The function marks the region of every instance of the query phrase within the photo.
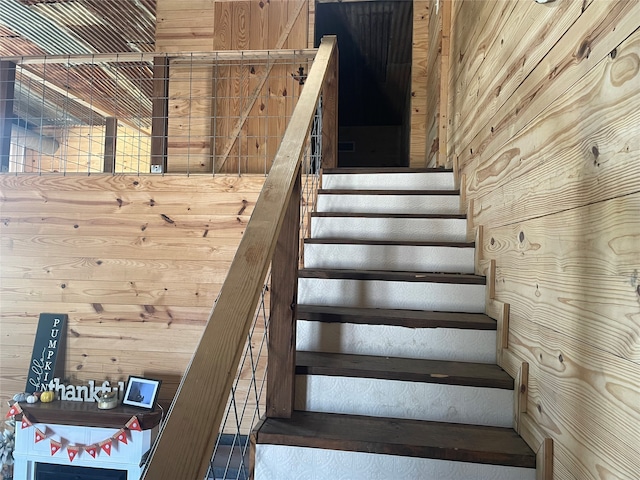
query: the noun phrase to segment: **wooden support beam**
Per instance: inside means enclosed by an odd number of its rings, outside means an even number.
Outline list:
[[[13,106],[15,79],[15,63],[7,61],[0,61],[0,172],[9,172],[11,136],[13,115]]]
[[[104,146],[104,157],[103,172],[108,173],[115,173],[116,163],[117,132],[118,119],[115,117],[107,117],[106,122]]]
[[[338,49],[336,46],[336,52],[329,65],[327,75],[327,79],[323,91],[322,133],[322,164],[324,168],[336,168],[338,165],[338,94],[339,74],[338,69],[339,57]]]
[[[473,220],[474,204],[474,200],[473,198],[468,201],[466,213],[466,235],[467,241],[471,241],[474,237],[473,231],[474,218]]]
[[[476,230],[475,243],[474,268],[474,272],[479,275],[482,275],[481,270],[482,253],[483,249],[484,232],[483,225],[479,225]],[[487,278],[487,281],[495,282],[495,278]],[[491,290],[489,287],[487,290]]]
[[[284,219],[272,261],[271,276],[271,299],[268,348],[269,367],[267,371],[267,384],[266,413],[267,417],[290,418],[293,410],[294,394],[295,372],[297,282],[300,228],[300,211],[301,175],[299,170]]]
[[[441,0],[442,16],[442,30],[440,83],[439,130],[438,135],[439,139],[438,156],[437,165],[442,166],[451,167],[451,163],[448,158],[447,152],[448,120],[449,67],[450,45],[451,21],[452,0]],[[458,172],[454,172],[457,177]]]
[[[553,460],[554,446],[552,438],[545,438],[536,454],[536,480],[553,480]]]
[[[153,69],[153,87],[152,110],[151,141],[151,164],[152,172],[157,173],[166,173],[167,169],[168,143],[168,113],[169,91],[169,57],[155,57]]]
[[[514,428],[519,434],[521,431],[521,419],[523,415],[527,413],[528,389],[529,363],[525,362],[522,362],[516,378],[515,405],[514,413],[515,417],[514,422]]]

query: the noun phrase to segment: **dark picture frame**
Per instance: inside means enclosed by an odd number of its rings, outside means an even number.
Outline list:
[[[161,384],[161,380],[151,379],[134,376],[129,376],[126,388],[122,402],[123,405],[135,407],[148,410],[153,410],[155,406]]]

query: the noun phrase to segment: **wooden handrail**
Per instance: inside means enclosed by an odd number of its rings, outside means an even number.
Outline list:
[[[332,58],[337,49],[336,37],[324,37],[321,44],[300,97],[246,229],[201,339],[182,380],[150,457],[142,478],[146,480],[178,479],[189,480],[201,480],[205,478],[218,434],[221,421],[251,323],[276,246],[298,177],[307,138]],[[329,139],[335,146],[337,138]]]

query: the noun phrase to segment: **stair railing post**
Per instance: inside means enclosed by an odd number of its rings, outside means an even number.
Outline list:
[[[295,373],[297,284],[299,249],[301,181],[301,169],[299,169],[296,178],[283,223],[276,245],[271,268],[270,315],[269,325],[266,412],[267,417],[290,418],[293,410]]]
[[[337,45],[331,59],[327,71],[327,75],[323,87],[322,139],[323,145],[322,150],[323,154],[322,163],[323,168],[336,168],[338,165],[338,66],[339,58]],[[323,42],[328,41],[323,38]]]

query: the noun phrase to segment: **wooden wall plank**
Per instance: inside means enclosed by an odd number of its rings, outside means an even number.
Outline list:
[[[637,365],[570,339],[555,331],[529,323],[523,323],[516,314],[512,327],[512,337],[514,346],[525,355],[530,364],[528,412],[536,423],[541,424],[553,439],[555,445],[563,445],[565,450],[555,453],[571,467],[576,478],[588,478],[593,476],[593,472],[606,472],[614,478],[632,478],[640,467],[640,461],[637,456],[638,420],[640,415],[636,407],[640,402],[640,394],[636,387],[640,381]]]
[[[58,235],[120,237],[132,237],[134,231],[140,236],[144,235],[149,238],[164,237],[200,238],[237,240],[243,234],[243,228],[249,219],[249,212],[245,211],[240,215],[172,215],[169,221],[161,215],[147,215],[119,216],[115,221],[113,216],[88,214],[64,214],[53,216],[25,216],[21,214],[12,215],[4,212],[0,220],[0,232],[4,235],[24,235],[35,236]]]
[[[453,114],[449,151],[454,148],[464,182],[473,228],[483,227],[479,271],[486,271],[491,261],[496,263],[495,299],[487,306],[499,316],[499,305],[509,305],[507,348],[498,356],[501,366],[514,376],[523,362],[529,364],[528,400],[518,422],[519,432],[534,450],[553,440],[553,461],[545,464],[556,479],[595,478],[631,478],[638,469],[640,438],[637,383],[640,346],[638,339],[638,303],[640,296],[640,225],[636,216],[640,208],[640,144],[636,141],[640,119],[634,107],[640,99],[640,2],[570,2],[538,5],[533,2],[464,2],[454,4],[449,108]]]
[[[428,88],[426,102],[426,143],[425,147],[426,159],[426,166],[431,167],[436,166],[439,143],[438,134],[439,128],[440,84],[439,80],[440,76],[441,60],[439,53],[441,49],[441,10],[436,11],[436,0],[431,0],[429,6],[430,13],[428,30],[429,34],[428,46],[429,52],[427,66],[427,82]]]
[[[0,340],[0,398],[4,400],[23,388],[39,313],[46,311],[69,313],[68,347],[66,373],[73,381],[82,382],[92,379],[118,380],[131,374],[163,378],[160,400],[166,407],[170,403],[215,301],[265,177],[150,176],[101,175],[97,176],[22,176],[0,176],[1,219],[0,224],[0,318],[3,334]],[[99,204],[103,199],[120,197],[140,199],[163,198],[183,213],[165,219],[160,212],[148,215],[133,211],[129,214],[109,208],[101,213],[84,208],[89,196]],[[216,215],[216,202],[224,203],[226,194],[236,198],[228,204],[237,203],[227,215]],[[212,214],[200,214],[186,204],[179,206],[179,197],[194,199]]]
[[[457,130],[458,126],[463,120],[461,111],[467,101],[472,101],[467,97],[480,94],[471,90],[470,86],[476,77],[478,70],[485,61],[486,57],[493,55],[489,50],[495,42],[499,42],[498,48],[502,48],[505,44],[501,36],[501,27],[512,15],[517,3],[510,1],[504,2],[482,1],[464,1],[460,9],[460,21],[464,23],[452,33],[452,54],[450,83],[449,88],[455,95],[450,95],[449,104],[452,126],[449,132],[450,137]],[[448,142],[453,146],[458,146],[451,137]]]
[[[512,103],[506,105],[495,114],[487,128],[477,132],[471,141],[463,140],[467,147],[458,149],[456,153],[461,167],[470,163],[470,168],[474,168],[479,156],[485,159],[493,155],[515,134],[528,124],[561,95],[608,55],[637,28],[637,19],[640,14],[640,3],[634,2],[594,2],[578,19],[567,32],[567,38],[575,38],[574,42],[564,41],[557,42],[541,62],[524,80],[512,98]]]
[[[429,48],[429,1],[418,0],[413,3],[413,26],[411,80],[411,125],[409,159],[410,167],[425,167],[426,151],[426,145],[427,91],[428,87],[427,78],[427,67]]]
[[[459,121],[452,135],[453,142],[457,145],[460,151],[466,148],[462,138],[472,138],[479,129],[483,127],[501,106],[510,99],[513,93],[555,43],[582,13],[582,5],[578,2],[565,2],[541,11],[536,2],[515,2],[516,6],[510,15],[503,17],[501,22],[496,24],[496,29],[502,33],[498,36],[494,36],[486,48],[484,58],[472,80],[467,86],[466,92],[462,92],[463,101],[459,103]],[[471,110],[477,108],[478,115],[470,115]],[[536,21],[532,24],[531,19],[535,16]]]
[[[477,222],[489,224],[489,217],[518,221],[536,216],[636,192],[640,178],[640,171],[631,168],[640,153],[640,144],[630,141],[640,121],[640,112],[634,107],[640,99],[640,63],[636,60],[640,52],[640,34],[635,34],[617,48],[619,54],[616,59],[606,58],[559,98],[525,130],[518,134],[492,157],[474,170],[467,183],[469,194],[478,197],[474,203]],[[544,183],[537,181],[541,176],[546,179]],[[605,124],[614,130],[602,129]]]
[[[105,176],[75,176],[72,183],[63,176],[57,175],[47,176],[17,175],[15,176],[2,176],[0,184],[2,199],[11,192],[17,192],[21,195],[32,190],[37,190],[61,192],[113,192],[126,191],[137,192],[141,191],[156,192],[168,191],[176,193],[187,189],[191,194],[204,193],[223,193],[236,192],[259,193],[264,183],[264,175],[224,176],[199,175],[189,176],[182,175],[146,176],[123,175]]]
[[[51,215],[63,214],[71,209],[78,213],[134,215],[140,214],[145,215],[155,214],[168,217],[174,214],[182,214],[205,215],[214,213],[218,215],[232,215],[242,213],[250,214],[254,204],[255,200],[249,201],[246,195],[239,193],[228,193],[221,198],[216,200],[213,204],[201,195],[181,192],[155,192],[151,194],[139,191],[131,192],[95,192],[89,201],[84,192],[60,192],[52,191],[46,193],[44,197],[38,192],[27,192],[14,195],[4,195],[0,200],[3,216],[15,213],[27,213],[37,211],[42,205],[46,204],[47,213]],[[167,223],[171,223],[171,218],[166,218]]]
[[[451,23],[451,4],[452,0],[441,0],[441,6],[442,10],[441,17],[441,25],[440,72],[439,84],[440,92],[439,97],[438,120],[438,152],[437,165],[451,168],[453,163],[449,160],[448,151],[448,139],[449,123],[448,100],[448,87],[450,72],[449,73],[450,47]],[[454,173],[455,177],[459,178],[457,168]]]

